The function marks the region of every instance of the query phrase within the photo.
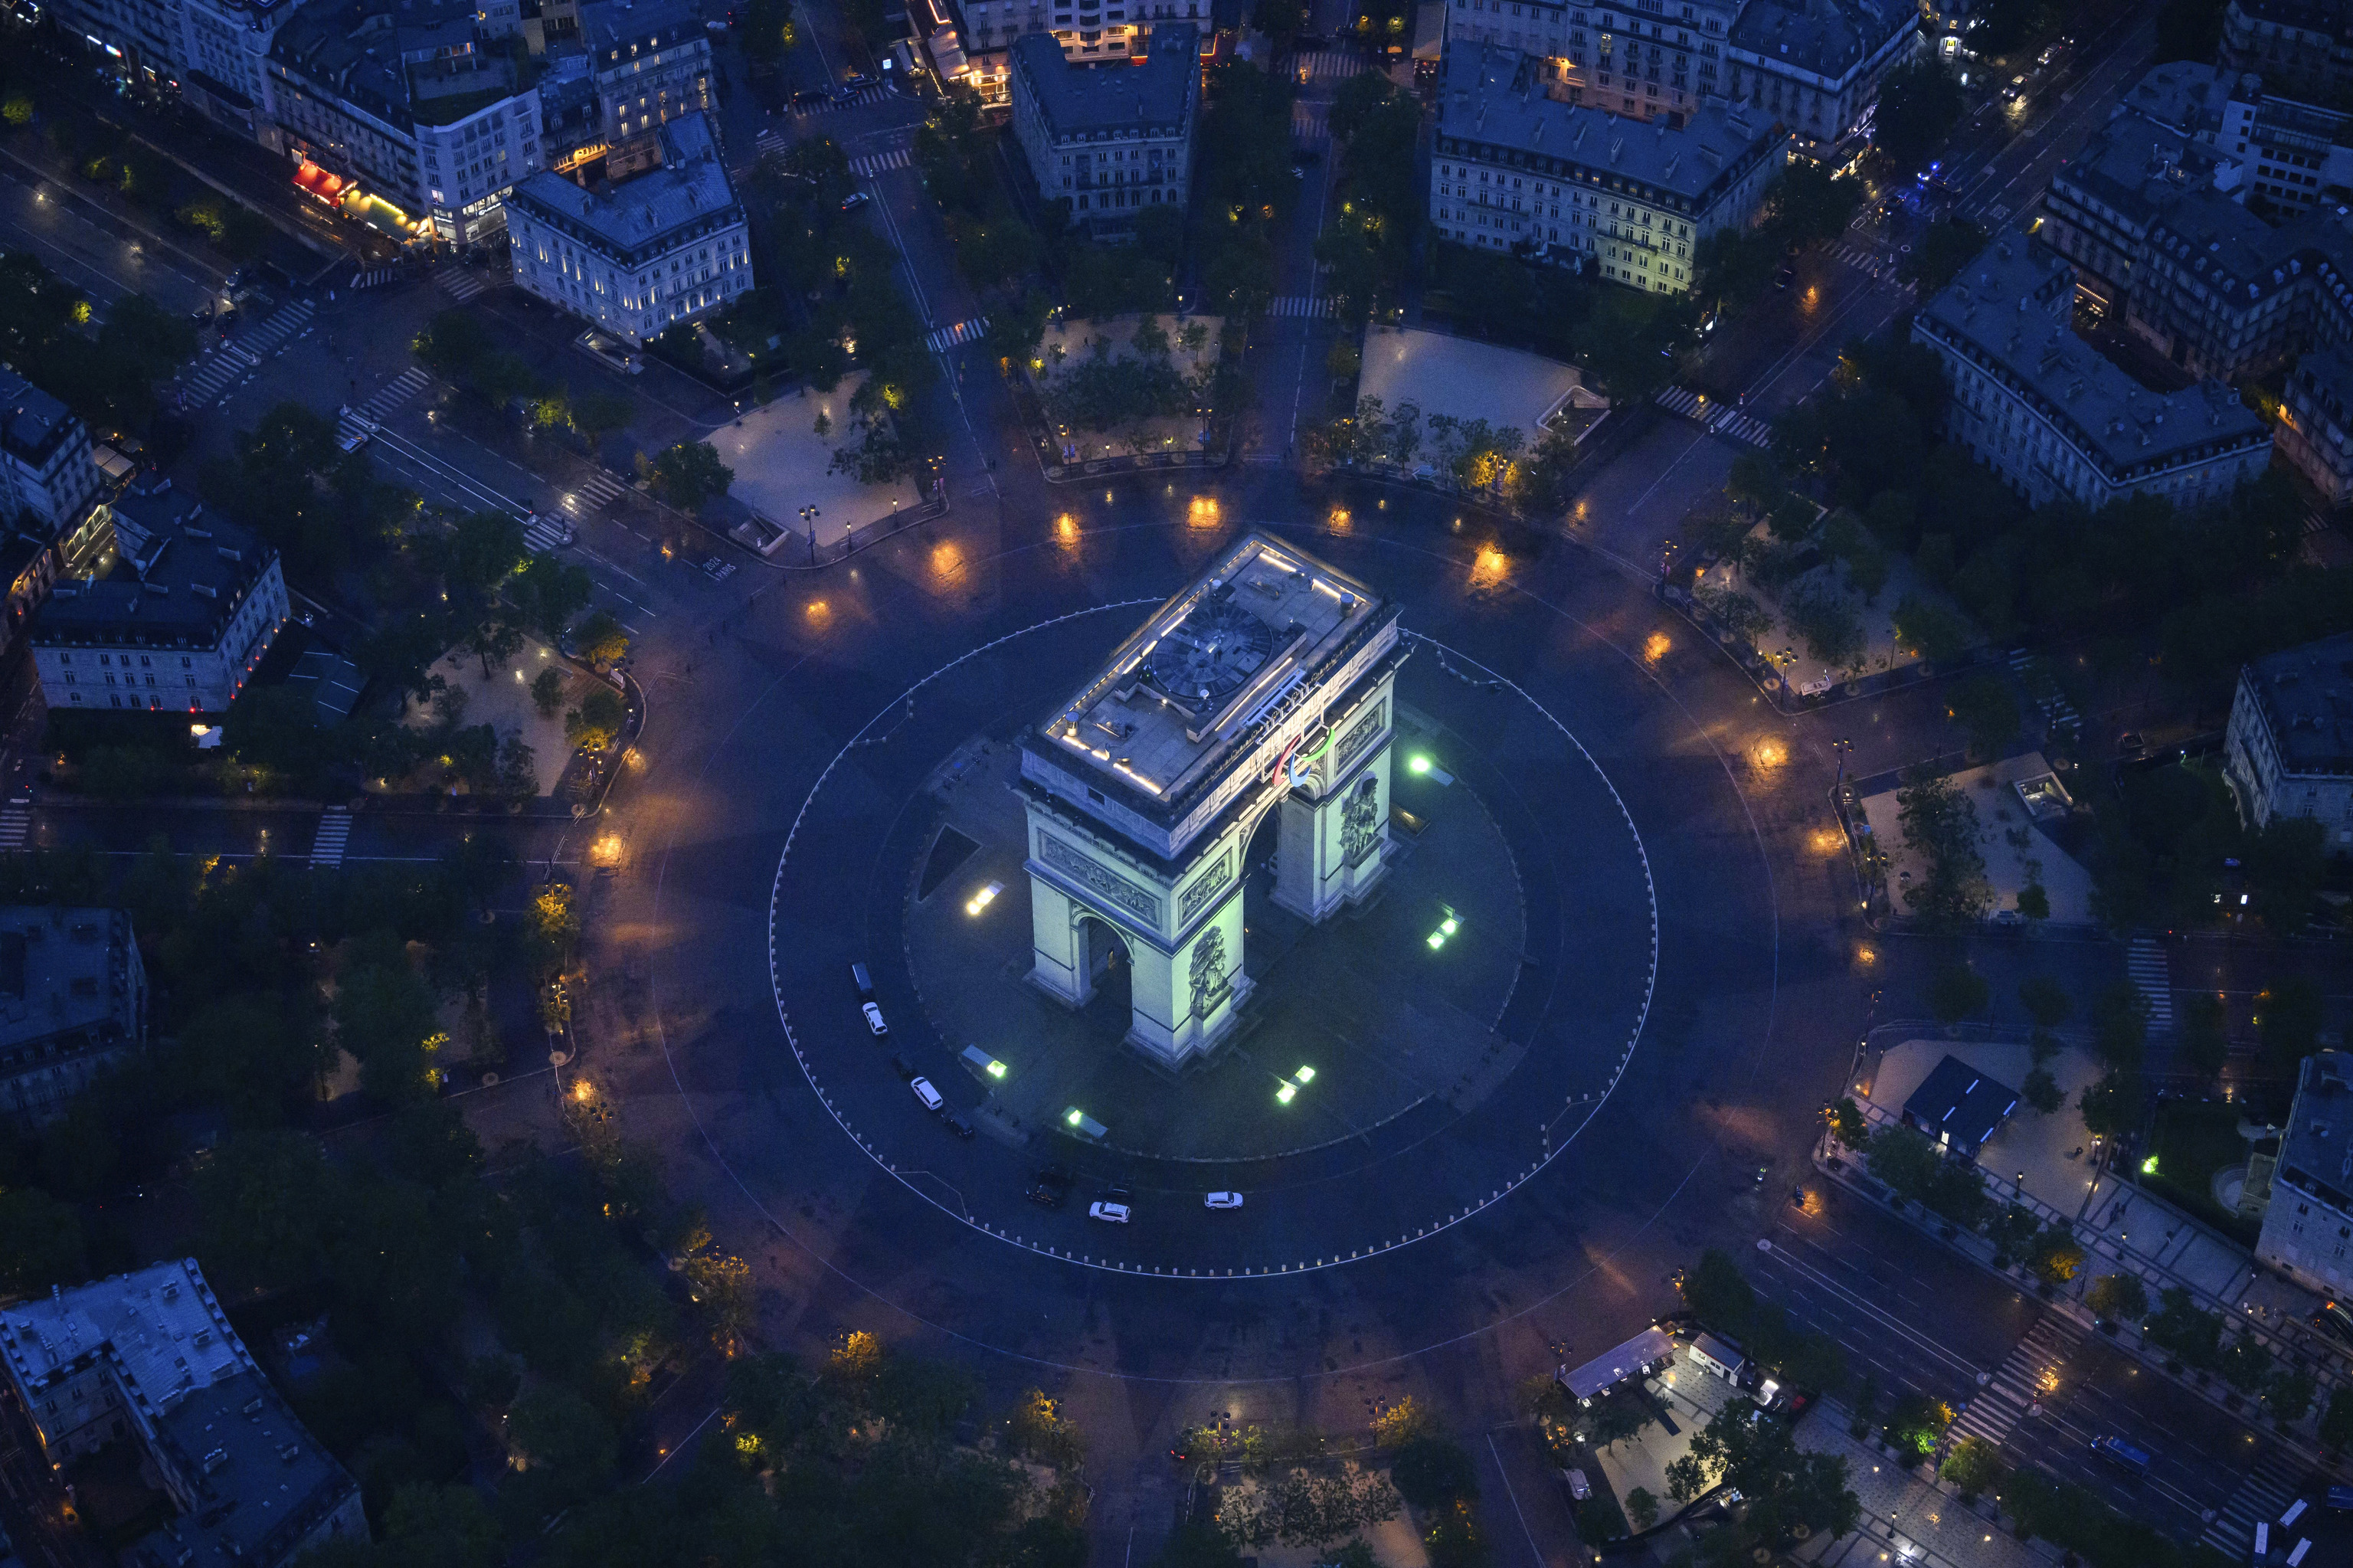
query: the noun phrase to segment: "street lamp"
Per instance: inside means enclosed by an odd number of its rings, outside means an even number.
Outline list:
[[[1843,770],[1848,755],[1852,751],[1852,741],[1843,736],[1831,740],[1830,745],[1838,758],[1838,769],[1833,787],[1834,800],[1842,785]]]
[[[814,529],[815,521],[821,515],[821,510],[814,504],[803,506],[797,514],[803,522],[807,534],[811,565],[815,566],[817,559],[817,546]]]

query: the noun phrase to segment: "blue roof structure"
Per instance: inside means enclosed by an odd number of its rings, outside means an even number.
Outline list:
[[[1904,1105],[1903,1120],[1960,1153],[1973,1156],[2017,1105],[2019,1094],[1947,1054]]]

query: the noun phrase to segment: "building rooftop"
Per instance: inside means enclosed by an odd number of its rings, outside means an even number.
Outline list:
[[[2073,293],[2073,275],[2066,263],[2021,236],[2011,235],[1990,244],[1951,284],[1923,306],[1915,321],[1968,345],[2032,395],[2049,415],[2073,429],[2074,444],[2099,460],[2112,475],[2166,461],[2191,448],[2270,436],[2268,427],[2225,386],[2210,380],[2181,393],[2151,392],[2101,355],[2054,316],[2049,302]]]
[[[194,1391],[258,1369],[231,1327],[193,1258],[168,1262],[0,1308],[0,1347],[20,1384],[33,1389],[95,1357],[111,1357],[130,1396],[140,1397],[160,1411]]]
[[[521,90],[513,64],[501,51],[480,47],[474,33],[476,7],[472,0],[345,0],[345,4],[313,5],[291,15],[272,41],[269,54],[274,65],[326,86],[383,122],[405,132],[423,117],[428,122],[446,122],[448,104],[427,108],[427,103],[462,87],[468,90]]]
[[[2238,9],[2253,20],[2333,36],[2342,42],[2353,43],[2353,6],[2341,0],[2235,0]]]
[[[1673,1341],[1663,1330],[1654,1327],[1574,1369],[1563,1368],[1556,1371],[1556,1380],[1578,1399],[1588,1399],[1620,1382],[1641,1375],[1651,1367],[1672,1359]]]
[[[2116,117],[2135,116],[2189,135],[2218,131],[2222,122],[2224,108],[2239,89],[2240,73],[2185,59],[2156,66],[2125,93],[2116,111]]]
[[[47,906],[0,906],[0,1052],[34,1041],[82,1033],[96,1042],[135,1037],[141,1031],[138,988],[132,971],[132,927],[126,912],[106,908]]]
[[[1066,59],[1059,41],[1050,33],[1028,33],[1013,44],[1011,57],[1017,79],[1025,82],[1051,135],[1059,138],[1132,132],[1166,135],[1184,132],[1198,97],[1198,29],[1190,23],[1163,22],[1154,29],[1149,55],[1134,64],[1116,62],[1099,66],[1074,65]]]
[[[1918,27],[1919,9],[1911,0],[1747,0],[1733,26],[1728,38],[1733,47],[1836,82],[1863,64],[1897,35]]]
[[[1458,41],[1449,43],[1442,58],[1436,124],[1440,136],[1487,144],[1586,172],[1595,180],[1628,185],[1680,207],[1702,207],[1718,187],[1729,187],[1753,162],[1787,135],[1778,122],[1714,102],[1692,113],[1681,128],[1670,127],[1664,115],[1646,123],[1546,97],[1536,61],[1514,48]]]
[[[1310,684],[1396,612],[1366,585],[1262,534],[1252,531],[1119,645],[1101,671],[1041,726],[1027,748],[1099,788],[1110,784],[1164,821],[1242,749],[1262,719],[1293,689]]]
[[[631,57],[634,48],[653,49],[705,37],[701,15],[692,0],[591,0],[578,8],[581,36],[599,68],[620,64]]]
[[[2018,1094],[1951,1054],[1946,1054],[1904,1105],[1904,1117],[1933,1136],[1948,1135],[1954,1145],[1970,1152],[1983,1144],[2018,1103]]]
[[[321,1521],[353,1497],[357,1483],[299,1421],[260,1373],[247,1370],[190,1393],[174,1404],[154,1425],[160,1463],[172,1467],[195,1494],[195,1508],[143,1538],[123,1559],[132,1568],[172,1568],[188,1563],[280,1563]]]
[[[2345,633],[2260,658],[2246,667],[2247,683],[2263,707],[2284,773],[2353,773],[2353,633]]]
[[[87,444],[87,435],[79,418],[61,402],[5,366],[0,366],[0,448],[34,468],[43,467],[60,445],[78,437]]]
[[[2338,1210],[2353,1210],[2353,1054],[2327,1049],[2306,1057],[2299,1066],[2299,1085],[2282,1140],[2278,1170],[2280,1178],[2315,1193]]]
[[[2119,115],[2088,139],[2081,151],[2054,175],[2054,182],[2079,189],[2121,215],[2126,222],[2142,230],[2159,214],[2197,190],[2213,187],[2218,174],[2236,168],[2202,143],[2172,125],[2138,115]]]
[[[596,242],[621,256],[663,249],[682,231],[719,219],[741,215],[741,209],[704,115],[696,111],[666,122],[656,132],[661,161],[650,170],[612,186],[588,189],[562,175],[542,170],[514,185],[508,199],[530,212]]]
[[[169,479],[158,478],[123,493],[111,504],[117,548],[100,565],[103,575],[82,583],[60,580],[33,619],[29,638],[35,645],[47,647],[129,643],[150,647],[212,648],[276,556],[275,550],[244,527],[207,514],[192,492],[177,489]]]

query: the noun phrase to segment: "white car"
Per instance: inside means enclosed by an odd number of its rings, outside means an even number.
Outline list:
[[[871,1035],[881,1037],[888,1034],[889,1030],[878,1005],[870,1001],[861,1004],[861,1012]]]
[[[1205,1207],[1211,1210],[1230,1210],[1242,1208],[1244,1202],[1243,1194],[1238,1192],[1212,1192],[1206,1196]]]
[[[1107,1202],[1096,1202],[1090,1204],[1089,1214],[1091,1218],[1106,1222],[1124,1224],[1130,1222],[1130,1207],[1124,1203]]]
[[[910,1089],[927,1111],[939,1112],[944,1108],[944,1098],[928,1079],[919,1075],[909,1080]]]

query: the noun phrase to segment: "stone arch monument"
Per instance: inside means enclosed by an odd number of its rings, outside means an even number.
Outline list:
[[[1091,918],[1114,928],[1130,952],[1133,1013],[1125,1042],[1167,1067],[1205,1054],[1233,1028],[1251,984],[1244,969],[1243,855],[1266,812],[1279,811],[1275,902],[1316,923],[1369,894],[1386,867],[1395,673],[1404,658],[1395,609],[1362,583],[1286,544],[1253,531],[1156,611],[1050,720],[1022,733],[1019,789],[1025,803],[1033,925],[1031,983],[1072,1007],[1091,999],[1101,958],[1084,928]]]

